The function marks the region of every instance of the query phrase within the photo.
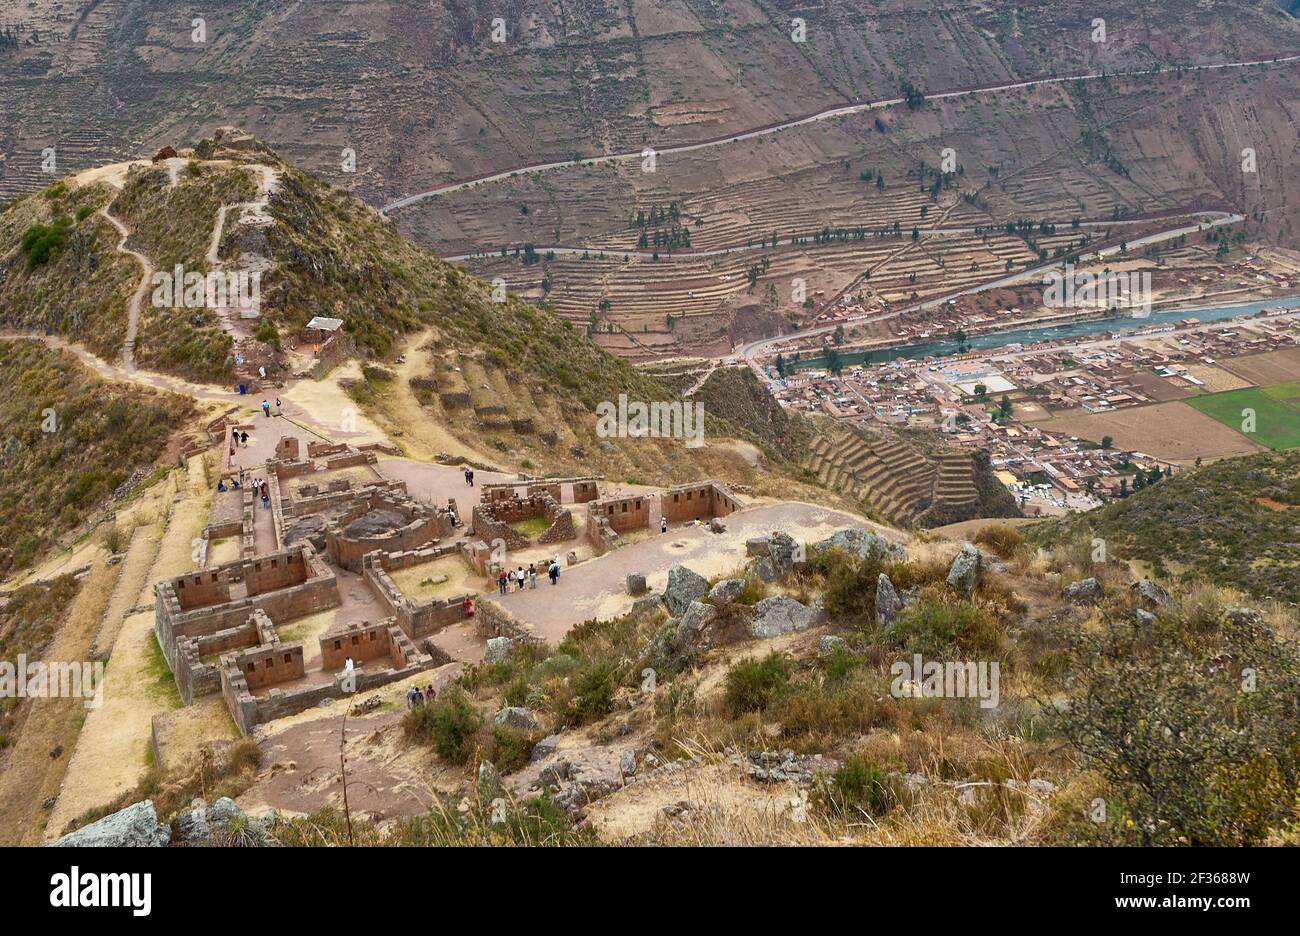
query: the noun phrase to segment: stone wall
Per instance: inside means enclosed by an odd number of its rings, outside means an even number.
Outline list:
[[[494,601],[489,598],[481,601],[478,605],[476,620],[476,630],[479,636],[485,640],[495,637],[507,637],[515,640],[540,644],[544,642],[535,632],[531,624],[520,621],[509,612]]]
[[[522,498],[512,494],[508,499],[484,493],[484,501],[474,508],[471,519],[471,532],[489,543],[499,539],[511,550],[527,548],[532,542],[527,536],[512,528],[509,524],[541,517],[548,519],[549,527],[536,539],[539,544],[561,543],[573,539],[576,534],[571,513],[550,492],[548,486],[542,486]]]
[[[247,687],[252,690],[302,678],[305,674],[304,650],[301,642],[275,644],[225,654],[222,659],[223,672],[233,666],[242,673]]]
[[[226,599],[200,606],[182,607],[178,592],[186,588],[193,589],[193,573],[157,583],[155,591],[155,633],[173,674],[179,666],[177,644],[181,638],[206,636],[247,623],[251,614],[260,609],[272,620],[284,622],[336,606],[340,603],[335,574],[314,552],[308,544],[285,551],[254,559],[241,559],[206,570],[201,574],[223,584],[222,588],[208,590],[206,596]],[[295,569],[299,560],[306,576],[297,584],[230,598],[230,582],[245,582],[247,568],[255,563],[263,564],[262,583],[285,574],[285,569]],[[268,562],[273,559],[278,560],[273,571]],[[191,598],[199,594],[191,590]],[[286,577],[291,581],[297,574]]]
[[[416,549],[450,535],[453,531],[449,514],[444,510],[433,509],[386,488],[371,486],[355,492],[355,499],[347,510],[330,521],[326,530],[326,550],[333,563],[355,572],[361,572],[363,557],[373,551],[400,552]],[[346,529],[348,525],[372,510],[386,510],[401,514],[409,522],[398,528],[367,536],[351,536]]]
[[[372,552],[363,558],[363,575],[379,599],[394,617],[403,632],[413,640],[419,640],[464,619],[463,603],[468,594],[417,601],[403,594],[390,577],[389,573],[448,555],[463,553],[459,545],[446,545],[425,549],[398,553]]]
[[[588,517],[597,516],[605,520],[613,531],[620,534],[632,531],[648,528],[651,511],[651,498],[655,495],[643,494],[612,498],[603,498],[588,504]]]
[[[383,666],[384,661],[392,664],[394,657],[386,661],[377,656],[371,669],[362,663],[350,674],[338,673],[330,682],[289,689],[273,688],[261,697],[253,696],[244,673],[234,667],[222,667],[222,692],[240,733],[247,736],[257,725],[298,713],[320,705],[326,699],[344,700],[434,667],[433,658],[417,649],[405,636],[392,620],[376,626],[388,627],[389,641],[400,649],[402,666]],[[322,658],[326,649],[322,646]]]
[[[715,481],[706,481],[701,483],[677,486],[665,490],[659,495],[662,515],[672,522],[690,521],[697,519],[705,520],[729,515],[741,506],[732,493],[723,485]]]
[[[378,623],[356,622],[326,633],[320,637],[320,648],[323,670],[343,670],[348,657],[352,659],[355,666],[370,660],[382,660],[398,670],[405,666],[407,652],[414,652],[414,646],[398,626],[391,619]]]

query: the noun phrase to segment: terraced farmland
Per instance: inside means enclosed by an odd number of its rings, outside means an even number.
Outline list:
[[[873,514],[891,523],[907,526],[922,525],[928,510],[958,511],[976,506],[979,497],[971,453],[959,450],[942,451],[934,458],[928,457],[903,439],[882,433],[872,434],[835,426],[820,434],[809,450],[804,466],[829,488],[859,501]]]

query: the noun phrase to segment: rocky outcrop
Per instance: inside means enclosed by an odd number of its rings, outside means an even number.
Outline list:
[[[739,599],[744,590],[745,584],[743,579],[733,578],[722,580],[716,583],[709,592],[709,596],[716,604],[729,604]]]
[[[865,558],[873,554],[892,559],[906,559],[906,551],[901,545],[892,543],[883,537],[872,532],[853,528],[846,528],[835,533],[831,536],[812,545],[811,550],[814,555],[820,555],[832,549],[838,549],[856,558]]]
[[[513,648],[513,642],[511,638],[505,637],[495,637],[487,639],[485,646],[484,662],[488,664],[498,663],[508,658]]]
[[[875,619],[878,627],[885,628],[893,625],[903,607],[903,602],[888,576],[883,573],[878,574],[875,598]]]
[[[982,579],[983,573],[983,556],[974,545],[966,543],[951,564],[946,580],[948,585],[957,589],[967,596],[972,595]]]
[[[788,596],[777,596],[760,600],[755,606],[755,616],[750,625],[750,635],[756,638],[765,639],[807,629],[820,621],[824,614],[818,606],[809,607]]]
[[[525,708],[514,706],[507,706],[496,712],[493,720],[496,725],[529,732],[537,731],[539,727],[538,721],[534,715]]]
[[[663,601],[671,615],[676,616],[683,614],[691,602],[705,597],[710,590],[706,579],[685,566],[678,564],[669,569],[667,585],[663,594]]]
[[[1065,597],[1070,601],[1095,603],[1101,601],[1104,596],[1104,590],[1096,578],[1090,577],[1068,584],[1063,591]]]
[[[169,828],[159,823],[152,800],[145,800],[120,810],[66,835],[51,843],[51,847],[163,847],[169,843],[171,836]]]
[[[1145,579],[1136,583],[1132,586],[1140,599],[1155,607],[1163,607],[1169,604],[1171,600],[1170,592],[1155,582],[1148,579]]]

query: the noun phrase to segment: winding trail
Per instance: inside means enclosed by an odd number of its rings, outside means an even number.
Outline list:
[[[127,374],[135,373],[136,369],[134,347],[137,336],[141,303],[147,290],[155,269],[153,262],[144,254],[126,247],[126,243],[131,233],[124,223],[112,215],[109,210],[114,201],[100,209],[100,215],[116,229],[121,236],[116,248],[117,252],[131,256],[141,265],[142,275],[136,290],[129,303],[126,335],[122,349],[123,366]]]
[[[1090,72],[955,89],[923,95],[926,102],[1080,81],[1146,76],[1164,73],[1174,74],[1262,66],[1285,65],[1300,61],[1300,53],[1258,59],[1184,66],[1173,66],[1113,72]],[[566,168],[643,159],[643,149],[568,160],[526,165],[451,183],[401,198],[380,208],[384,214],[436,196],[450,194],[476,186],[515,177]],[[778,133],[789,129],[907,103],[904,97],[837,106],[790,120],[695,143],[652,149],[657,157],[692,152]]]

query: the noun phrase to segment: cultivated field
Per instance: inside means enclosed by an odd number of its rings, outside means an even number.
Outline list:
[[[1264,450],[1264,446],[1252,441],[1216,419],[1197,410],[1184,401],[1173,401],[1142,406],[1128,407],[1108,413],[1089,414],[1081,412],[1060,416],[1040,425],[1045,429],[1099,442],[1104,436],[1111,435],[1114,449],[1138,451],[1164,461],[1191,465],[1198,458],[1207,461]]]
[[[1207,395],[1188,401],[1190,406],[1232,428],[1241,428],[1261,444],[1275,450],[1300,447],[1300,383],[1287,383],[1262,387],[1242,389]]]
[[[1262,386],[1300,379],[1300,348],[1288,348],[1267,353],[1237,357],[1219,361],[1220,366],[1239,376],[1253,385]]]

